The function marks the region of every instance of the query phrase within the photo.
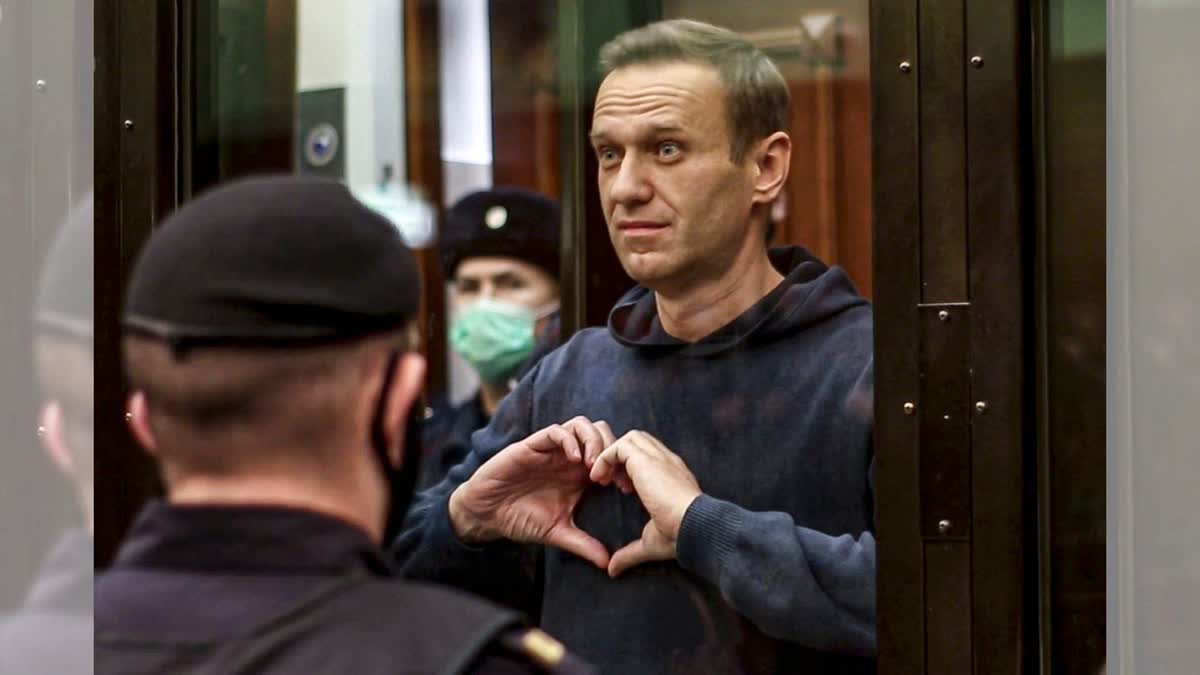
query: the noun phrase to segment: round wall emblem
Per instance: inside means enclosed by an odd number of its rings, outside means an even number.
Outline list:
[[[322,123],[312,128],[307,135],[304,150],[306,159],[313,167],[322,167],[328,165],[336,156],[339,149],[339,135],[335,127],[327,123]]]

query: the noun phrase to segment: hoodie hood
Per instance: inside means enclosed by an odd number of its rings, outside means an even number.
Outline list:
[[[670,352],[685,356],[712,356],[734,348],[744,342],[767,342],[799,331],[828,319],[850,308],[868,304],[867,300],[858,294],[852,283],[840,267],[830,268],[799,246],[772,248],[769,252],[770,261],[785,278],[775,288],[736,319],[693,344],[668,335],[658,318],[655,294],[644,286],[636,286],[620,299],[608,317],[608,331],[619,343],[627,347],[656,352]]]

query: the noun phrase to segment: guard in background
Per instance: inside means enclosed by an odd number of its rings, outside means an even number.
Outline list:
[[[560,304],[559,284],[561,212],[557,203],[541,194],[518,188],[502,187],[468,194],[447,211],[439,243],[444,277],[452,282],[450,345],[477,373],[481,384],[476,394],[458,406],[437,405],[426,427],[425,454],[419,490],[439,483],[450,468],[462,462],[470,448],[470,434],[486,425],[517,379],[531,368],[537,356],[558,346],[559,336],[557,314]]]
[[[413,413],[425,370],[413,324],[419,287],[415,261],[390,223],[358,203],[341,184],[317,179],[266,177],[234,183],[191,202],[155,232],[139,258],[126,296],[123,348],[133,394],[129,402],[133,435],[159,462],[168,497],[148,504],[138,517],[111,568],[96,581],[96,671],[103,673],[480,673],[589,672],[546,634],[524,629],[518,615],[448,589],[401,582],[380,547],[407,506],[418,472],[420,416]]]

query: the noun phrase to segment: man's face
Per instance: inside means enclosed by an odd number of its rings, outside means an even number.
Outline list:
[[[473,257],[462,260],[458,266],[454,281],[455,290],[453,302],[454,309],[460,309],[481,298],[504,301],[525,307],[535,313],[541,313],[559,302],[559,290],[557,282],[540,267],[517,259],[504,257]]]
[[[640,283],[656,291],[685,289],[694,282],[721,277],[751,231],[749,225],[754,192],[752,151],[741,164],[733,163],[723,84],[716,69],[683,61],[630,66],[612,71],[598,89],[591,140],[599,162],[599,191],[612,243],[627,273]]]

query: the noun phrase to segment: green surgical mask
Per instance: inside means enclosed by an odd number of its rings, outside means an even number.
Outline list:
[[[473,367],[484,382],[495,385],[504,383],[530,355],[535,345],[535,325],[539,315],[519,305],[487,298],[482,298],[459,311],[454,318],[450,330],[450,346]]]

